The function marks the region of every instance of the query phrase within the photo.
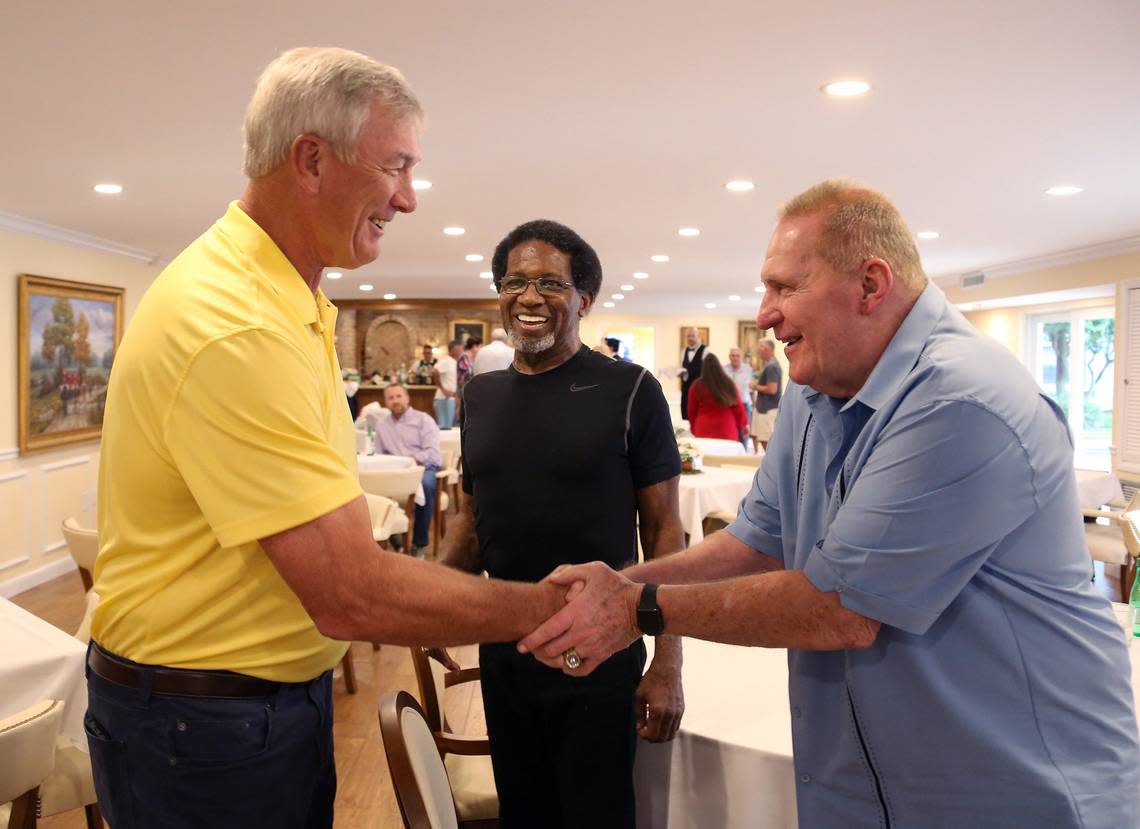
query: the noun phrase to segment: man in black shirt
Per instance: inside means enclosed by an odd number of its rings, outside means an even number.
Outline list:
[[[461,440],[464,490],[468,495],[443,544],[443,563],[505,579],[538,582],[560,565],[601,560],[616,568],[637,560],[637,532],[648,559],[675,552],[684,546],[677,499],[680,462],[665,399],[655,378],[642,367],[598,354],[580,343],[579,326],[601,288],[601,268],[594,250],[569,228],[543,219],[518,227],[498,245],[491,263],[503,321],[516,351],[512,367],[475,376],[465,387]],[[642,677],[646,651],[640,640],[583,679],[569,677],[517,652],[512,643],[483,645],[480,650],[484,702],[503,827],[634,827],[633,771],[637,734],[656,742],[673,738],[683,713],[679,639],[658,636],[653,664]]]

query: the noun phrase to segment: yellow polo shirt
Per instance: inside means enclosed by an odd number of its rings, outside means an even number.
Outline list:
[[[95,567],[95,588],[103,598],[93,618],[93,638],[110,651],[138,662],[184,668],[225,669],[277,681],[307,681],[338,663],[348,645],[324,637],[259,545],[257,540],[319,517],[359,496],[354,436],[333,341],[337,311],[319,290],[315,296],[278,247],[234,202],[225,215],[166,268],[144,296],[116,354],[107,398],[99,475],[100,554]]]

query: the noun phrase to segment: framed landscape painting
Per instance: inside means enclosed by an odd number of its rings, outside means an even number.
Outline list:
[[[122,335],[124,289],[52,278],[23,274],[18,279],[18,373],[19,439],[21,455],[80,441],[96,439],[100,436],[110,370]]]

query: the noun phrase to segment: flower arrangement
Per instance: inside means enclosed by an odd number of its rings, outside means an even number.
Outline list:
[[[682,472],[689,473],[699,472],[702,467],[702,456],[699,449],[691,443],[678,441],[678,447],[682,468]]]

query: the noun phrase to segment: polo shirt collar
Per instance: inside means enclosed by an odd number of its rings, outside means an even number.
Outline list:
[[[890,398],[914,368],[935,326],[946,310],[945,294],[929,279],[927,285],[900,325],[863,386],[843,408],[851,407],[857,400],[874,411],[880,409]]]
[[[257,266],[276,294],[282,298],[302,323],[310,325],[318,322],[318,308],[325,309],[332,307],[319,288],[315,296],[309,289],[308,285],[277,245],[259,225],[243,211],[236,200],[230,203],[226,213],[217,223],[220,231],[237,245]]]

